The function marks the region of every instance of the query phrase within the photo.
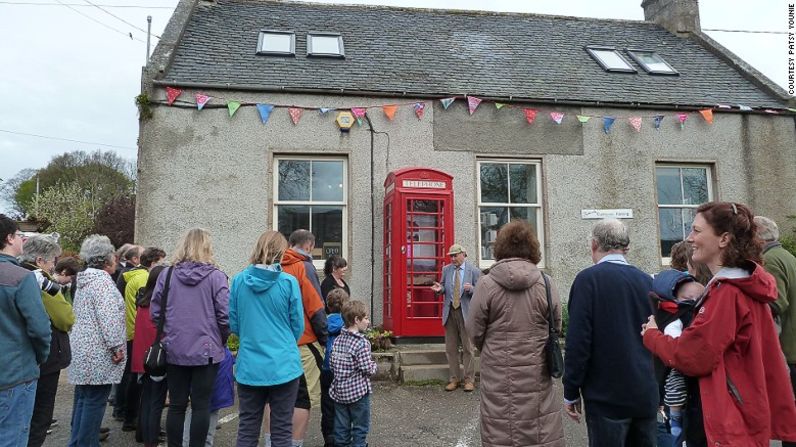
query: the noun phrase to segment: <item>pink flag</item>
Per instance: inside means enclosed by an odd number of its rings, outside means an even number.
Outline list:
[[[425,107],[425,103],[415,103],[414,105],[414,109],[417,116],[419,120],[423,120],[422,119],[424,115]]]
[[[561,112],[550,112],[550,115],[553,121],[557,124],[561,124],[565,114]]]
[[[475,111],[478,106],[482,101],[481,99],[475,97],[469,96],[467,98],[468,102],[468,106],[470,115],[472,115]]]
[[[170,87],[166,87],[167,99],[167,103],[168,105],[172,105],[175,100],[180,96],[183,91],[182,89],[174,88]]]
[[[681,129],[683,129],[688,116],[686,113],[679,113],[678,116],[679,124],[680,122]]]
[[[204,94],[198,93],[195,96],[197,106],[198,110],[202,110],[206,103],[211,99],[210,96]]]
[[[537,111],[538,110],[527,108],[524,109],[524,114],[528,123],[531,124],[533,123],[536,117]]]
[[[294,125],[297,125],[302,114],[303,110],[303,109],[299,108],[295,108],[291,107],[292,108],[288,108],[288,111],[291,119]]]
[[[357,119],[363,118],[366,112],[366,108],[351,108],[351,111]]]
[[[642,118],[640,117],[630,117],[628,119],[633,128],[637,131],[635,132],[640,132],[640,131],[642,124]]]

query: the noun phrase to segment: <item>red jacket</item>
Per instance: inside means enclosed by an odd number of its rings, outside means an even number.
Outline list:
[[[706,297],[691,325],[676,340],[656,330],[647,331],[644,336],[644,345],[668,365],[689,376],[698,377],[707,439],[710,446],[768,447],[770,439],[796,441],[796,409],[787,366],[780,345],[768,304],[776,300],[777,291],[775,279],[757,264],[751,264],[752,272],[750,277],[738,279],[718,278],[709,284]]]
[[[157,334],[157,328],[151,321],[149,307],[137,307],[135,323],[135,330],[132,348],[131,367],[131,372],[136,373],[145,373],[143,365],[146,351],[154,342]]]

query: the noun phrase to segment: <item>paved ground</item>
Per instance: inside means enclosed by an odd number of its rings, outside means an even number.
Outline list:
[[[435,446],[444,447],[473,447],[481,444],[478,426],[478,392],[466,393],[459,391],[448,393],[439,386],[400,386],[376,382],[374,389],[371,432],[368,443],[375,447]],[[60,423],[48,437],[45,447],[61,447],[67,445],[69,433],[69,419],[71,415],[73,388],[65,381],[63,373],[56,404],[55,417]],[[222,410],[221,417],[224,422],[217,434],[215,446],[235,446],[237,429],[236,408]],[[117,447],[140,446],[134,442],[134,434],[120,431],[121,423],[111,420],[111,408],[107,409],[104,424],[112,429],[109,440],[101,445]],[[585,426],[564,421],[568,447],[581,447],[586,445]],[[305,445],[309,447],[321,447],[323,444],[319,429],[319,413],[313,412],[311,425]]]

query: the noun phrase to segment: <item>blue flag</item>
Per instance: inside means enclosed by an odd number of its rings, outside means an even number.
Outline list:
[[[662,121],[664,117],[664,115],[657,115],[653,117],[653,120],[655,129],[659,129]]]
[[[273,105],[269,104],[256,104],[256,106],[258,110],[263,124],[267,123],[267,122],[274,107]]]
[[[605,117],[603,118],[604,122],[603,124],[604,130],[604,131],[607,135],[610,131],[610,129],[614,123],[615,119],[615,117]]]

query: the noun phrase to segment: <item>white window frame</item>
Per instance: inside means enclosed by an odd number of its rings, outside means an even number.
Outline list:
[[[477,159],[476,172],[477,216],[478,214],[477,227],[477,238],[478,264],[480,268],[489,268],[497,261],[493,260],[483,260],[481,249],[482,245],[481,226],[481,207],[520,207],[533,208],[537,209],[537,225],[535,225],[542,258],[538,266],[540,268],[545,268],[544,243],[544,207],[542,183],[542,159],[495,158],[480,157]],[[483,163],[490,164],[512,164],[531,165],[535,166],[536,171],[537,203],[521,204],[513,203],[481,202],[481,193],[480,168]],[[508,191],[510,192],[510,176],[507,176],[507,182]]]
[[[256,54],[260,55],[277,56],[295,56],[295,45],[296,39],[294,31],[265,30],[261,30],[259,34],[257,50]],[[264,49],[263,47],[266,35],[286,35],[290,37],[290,51],[276,51]]]
[[[649,74],[654,75],[679,76],[679,72],[675,69],[660,54],[655,51],[635,49],[626,49],[628,55]],[[651,55],[657,57],[661,63],[668,67],[668,70],[661,70],[653,69],[641,60],[641,55]]]
[[[340,33],[324,32],[311,32],[307,34],[307,57],[345,58],[345,52],[343,38]],[[326,53],[318,52],[313,49],[313,44],[312,42],[314,37],[327,38],[336,38],[338,42],[339,53]]]
[[[342,207],[342,256],[350,262],[348,250],[348,156],[297,155],[281,154],[274,156],[273,163],[273,186],[272,227],[274,231],[279,231],[278,218],[278,207],[286,205],[307,206],[337,206]],[[343,197],[342,201],[310,201],[279,200],[279,163],[282,161],[341,161],[343,164],[343,176],[342,180],[343,188]],[[322,270],[326,259],[315,259],[313,256],[313,262],[316,268]],[[312,191],[311,169],[310,171],[310,195]],[[310,227],[313,221],[310,217]],[[312,231],[312,227],[307,229]]]
[[[659,209],[675,209],[690,208],[697,209],[701,204],[661,204],[658,195],[658,187],[657,168],[664,168],[691,169],[704,169],[706,172],[706,176],[708,195],[708,202],[715,200],[713,188],[713,165],[702,163],[685,163],[664,162],[655,164],[655,171],[654,175],[655,181],[656,207],[656,218],[658,221],[658,232],[656,236],[657,239],[658,253],[661,253],[661,226]],[[671,265],[671,257],[665,256],[661,256],[661,261],[662,265],[667,266]],[[681,195],[684,196],[684,188],[682,178],[682,172],[680,172],[680,181]]]
[[[614,47],[592,46],[586,46],[585,49],[590,56],[607,72],[621,72],[634,74],[638,72],[627,59]],[[627,66],[625,67],[618,67],[609,65],[599,54],[599,52],[611,52]]]

